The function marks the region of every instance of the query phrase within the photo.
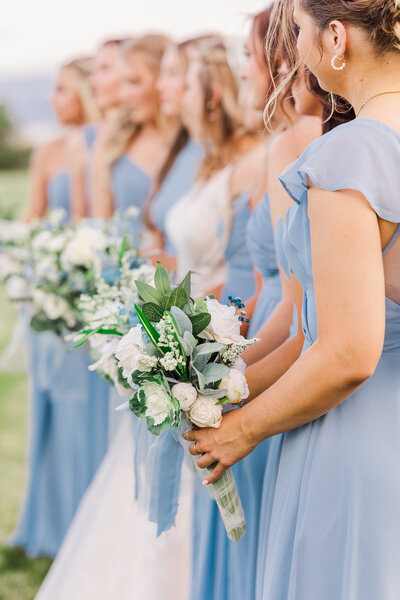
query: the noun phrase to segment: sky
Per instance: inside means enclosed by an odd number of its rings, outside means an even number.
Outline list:
[[[77,55],[92,53],[100,42],[106,38],[122,36],[150,31],[167,33],[177,39],[206,31],[219,31],[231,35],[243,35],[246,30],[246,16],[266,7],[268,0],[81,0],[0,0],[2,16],[0,23],[0,76],[14,77],[52,73],[60,63]]]

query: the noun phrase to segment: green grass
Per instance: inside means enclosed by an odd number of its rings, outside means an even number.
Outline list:
[[[15,526],[21,501],[26,474],[25,456],[27,441],[26,431],[27,401],[27,380],[24,374],[0,373],[0,518],[0,600],[32,600],[51,563],[50,559],[44,558],[32,560],[26,557],[22,551],[7,546],[7,540]],[[27,183],[27,174],[23,171],[0,172],[0,218],[16,218],[21,214],[26,197]],[[7,299],[3,289],[0,289],[0,353],[4,349],[11,336],[16,323],[16,310]]]

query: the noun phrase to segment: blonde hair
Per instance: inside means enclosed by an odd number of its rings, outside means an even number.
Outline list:
[[[122,42],[118,43],[122,56],[127,59],[134,54],[142,54],[145,59],[148,66],[157,78],[160,71],[161,60],[166,49],[171,45],[171,41],[165,36],[156,34],[148,34],[141,37],[123,40]],[[141,130],[141,126],[133,121],[127,110],[121,109],[117,113],[112,134],[112,145],[105,160],[110,167],[126,151],[137,136]]]
[[[77,81],[77,90],[82,106],[85,123],[91,123],[99,121],[101,116],[93,95],[89,79],[91,73],[93,62],[92,57],[79,57],[67,63],[63,64],[61,68],[71,70],[75,73]]]
[[[229,65],[226,47],[221,42],[200,50],[194,59],[200,63],[200,83],[203,91],[204,105],[203,103],[202,134],[205,141],[205,155],[198,172],[198,178],[207,179],[215,172],[226,166],[231,159],[234,151],[234,143],[240,133],[244,136],[242,110],[239,104],[239,85]],[[218,106],[213,106],[212,101],[214,85],[219,88],[221,96]],[[223,151],[228,149],[228,155]]]

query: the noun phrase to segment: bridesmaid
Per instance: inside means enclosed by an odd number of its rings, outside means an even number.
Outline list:
[[[393,600],[399,596],[400,582],[396,559],[400,550],[400,523],[398,517],[400,486],[396,459],[399,449],[398,413],[400,382],[399,312],[400,290],[395,274],[400,264],[400,212],[397,197],[400,182],[395,165],[400,156],[400,123],[397,111],[400,91],[399,10],[393,2],[320,2],[295,3],[294,19],[299,30],[298,45],[299,55],[325,88],[350,100],[360,118],[338,127],[313,143],[281,178],[293,200],[282,233],[282,245],[289,264],[304,289],[302,322],[306,341],[300,358],[294,362],[285,375],[246,407],[227,416],[218,434],[218,449],[212,432],[197,432],[190,435],[207,454],[203,464],[219,463],[209,481],[219,476],[225,467],[250,452],[259,440],[285,432],[277,464],[278,471],[272,502],[262,598],[270,599],[343,598],[350,600],[383,598]],[[377,399],[385,400],[384,412]],[[236,444],[226,443],[227,434]]]
[[[54,556],[59,548],[81,498],[104,455],[107,447],[108,386],[86,370],[90,362],[85,351],[70,352],[64,343],[51,332],[39,333],[31,331],[29,335],[32,397],[28,487],[18,527],[12,541],[14,545],[21,547],[31,556],[45,554]],[[48,209],[63,208],[70,219],[78,216],[73,213],[70,201],[71,193],[70,181],[68,173],[67,135],[41,148],[34,156],[31,172],[31,188],[27,212],[27,220],[46,214]],[[97,111],[90,94],[88,79],[91,64],[89,59],[79,59],[61,67],[52,97],[52,103],[60,122],[66,126],[79,126],[97,117]]]
[[[195,52],[196,42],[189,40],[168,48],[163,57],[161,64],[161,70],[157,85],[160,96],[161,113],[170,124],[171,132],[170,150],[155,182],[152,195],[148,203],[145,222],[152,233],[155,247],[161,251],[160,255],[154,257],[153,261],[160,260],[166,268],[174,268],[176,264],[175,255],[175,250],[167,234],[166,227],[166,220],[167,214],[177,200],[190,190],[193,184],[203,153],[201,145],[192,139],[182,117],[184,108],[183,103],[185,88],[185,79],[191,55]]]
[[[226,268],[223,243],[230,240],[231,227],[236,199],[253,185],[259,174],[265,158],[265,149],[258,137],[244,133],[242,114],[238,102],[238,84],[229,66],[225,49],[220,45],[199,52],[193,59],[189,67],[185,100],[190,126],[194,136],[203,144],[205,155],[195,185],[191,191],[176,203],[167,216],[167,232],[177,250],[177,267],[179,278],[189,269],[195,272],[193,295],[199,297],[212,291],[220,293],[225,282]],[[194,565],[191,598],[229,598],[231,573],[228,567],[228,540],[215,503],[204,491],[197,481],[194,508]],[[221,222],[225,223],[222,238],[218,239],[218,232]],[[243,488],[239,490],[246,504],[246,494]],[[252,489],[248,495],[248,503],[252,502]],[[252,293],[252,280],[247,294]]]

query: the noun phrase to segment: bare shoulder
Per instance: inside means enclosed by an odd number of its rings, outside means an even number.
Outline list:
[[[52,172],[53,168],[53,165],[57,164],[65,151],[65,137],[59,137],[39,147],[33,152],[31,160],[31,168],[35,171],[45,176]]]
[[[254,187],[265,168],[267,161],[268,150],[266,141],[262,140],[250,148],[237,159],[235,166],[232,172],[230,185],[233,195],[237,195],[239,193],[250,187]]]
[[[302,152],[316,139],[322,135],[322,128],[321,119],[314,117],[305,117],[292,127],[275,136],[270,146],[269,159],[270,167],[272,171],[281,171],[297,159]]]

